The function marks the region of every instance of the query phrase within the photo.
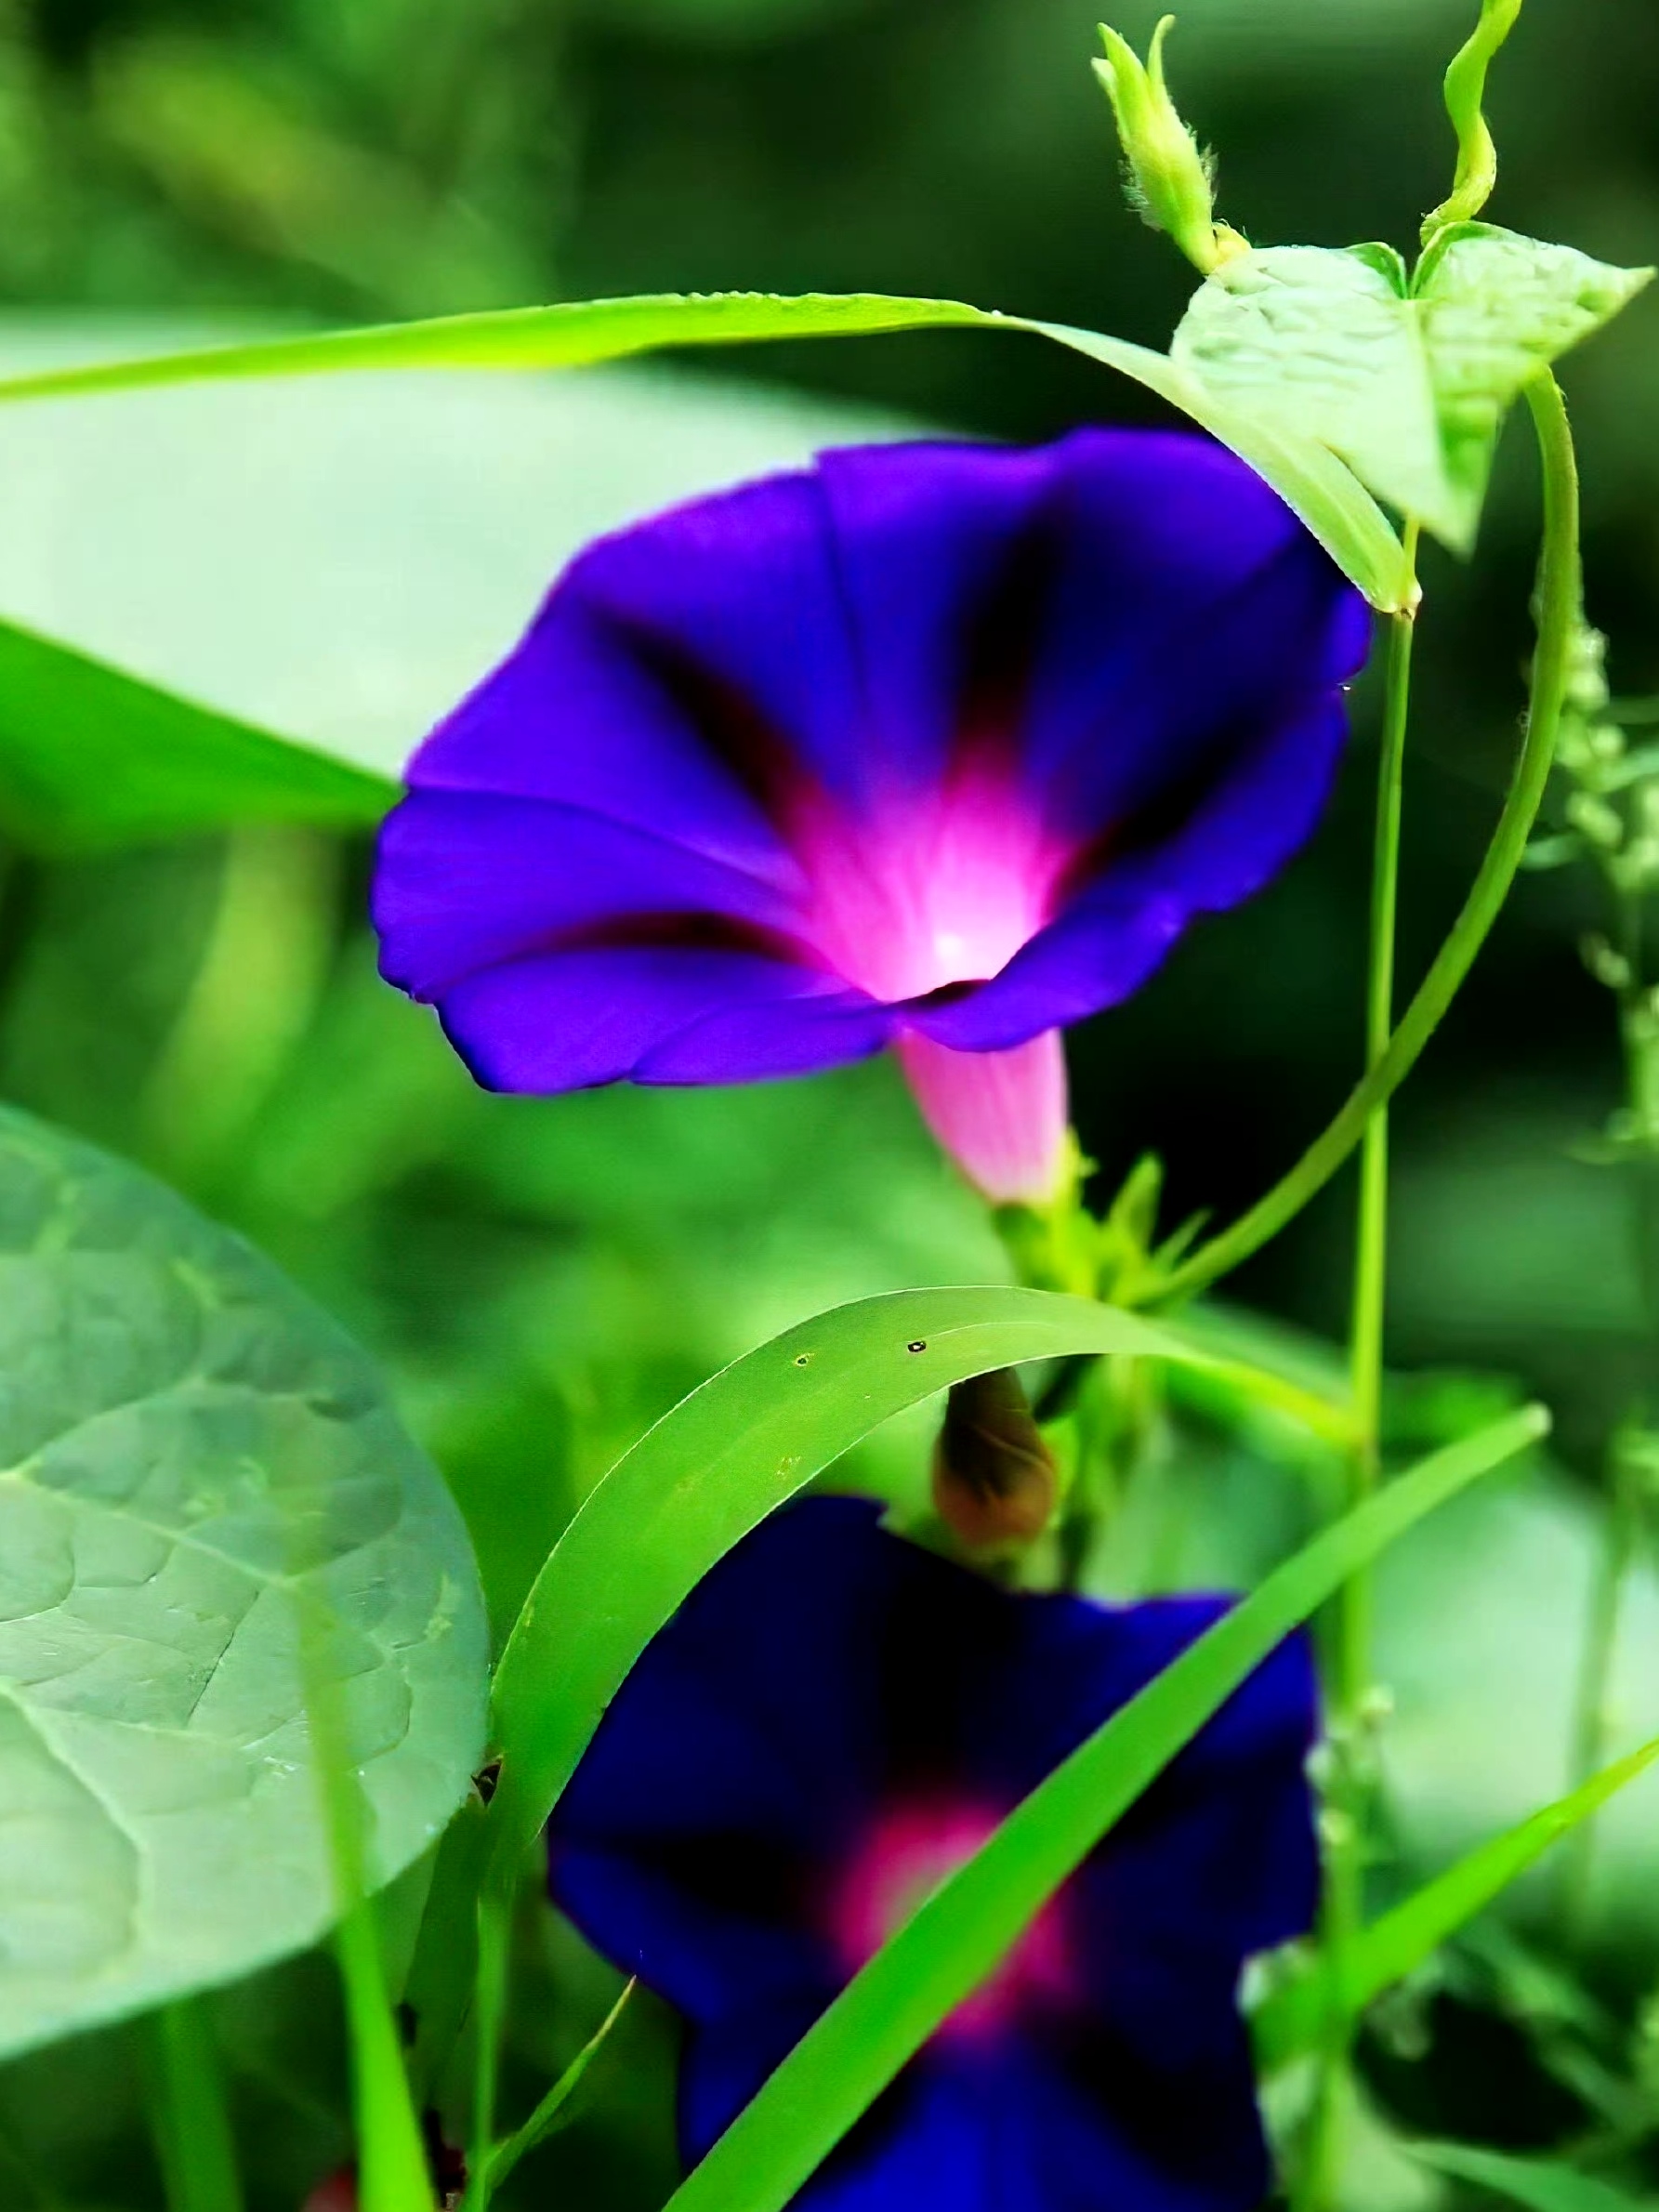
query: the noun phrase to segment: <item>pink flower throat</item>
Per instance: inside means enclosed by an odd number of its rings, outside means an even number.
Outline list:
[[[849,1972],[855,1972],[982,1845],[999,1824],[997,1812],[949,1801],[917,1802],[885,1814],[853,1857],[835,1897],[831,1919],[831,1936]],[[999,2029],[1034,2002],[1063,2000],[1073,1987],[1072,1959],[1064,1928],[1063,1900],[1051,1900],[989,1980],[955,2009],[939,2033],[948,2036],[980,2036]]]
[[[820,792],[799,793],[788,836],[810,882],[806,934],[822,958],[848,981],[887,1003],[925,996],[944,987],[991,979],[1050,920],[1076,849],[1047,826],[1004,769],[986,763],[963,768],[937,791],[895,800],[856,823]]]

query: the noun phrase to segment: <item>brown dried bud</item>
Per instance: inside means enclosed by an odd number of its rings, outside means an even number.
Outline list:
[[[932,1494],[940,1518],[964,1544],[977,1550],[1032,1542],[1047,1529],[1058,1497],[1056,1461],[1042,1439],[1017,1374],[1006,1368],[971,1378],[951,1389],[944,1421],[933,1458]]]

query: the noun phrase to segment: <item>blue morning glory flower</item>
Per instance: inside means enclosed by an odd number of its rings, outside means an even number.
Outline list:
[[[374,903],[387,977],[439,1013],[478,1079],[506,1091],[553,1092],[615,1080],[702,1085],[802,1073],[893,1047],[935,1132],[994,1199],[1044,1198],[1060,1173],[1067,1112],[1060,1028],[1119,1002],[1150,976],[1193,917],[1230,908],[1259,889],[1308,837],[1323,806],[1346,732],[1340,688],[1362,663],[1370,628],[1363,602],[1272,491],[1227,451],[1192,435],[1084,430],[1036,452],[937,443],[858,448],[674,510],[594,545],[560,578],[523,641],[418,751],[381,845]]]
[[[864,1960],[1026,1793],[1218,1616],[1225,1600],[1186,1597],[1113,1608],[1066,1596],[1014,1595],[883,1530],[868,1502],[822,1497],[782,1510],[726,1557],[648,1649],[605,1717],[551,1824],[552,1894],[599,1952],[675,2006],[686,2023],[678,2118],[685,2159],[698,2160]],[[1237,1984],[1247,1957],[1307,1931],[1314,1916],[1319,1873],[1306,1759],[1315,1729],[1315,1690],[1305,1641],[1284,1644],[1176,1760],[1049,1904],[994,1977],[952,2016],[795,2201],[809,2212],[1254,2212],[1270,2178]]]

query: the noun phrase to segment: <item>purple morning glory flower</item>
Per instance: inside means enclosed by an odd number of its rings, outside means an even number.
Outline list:
[[[374,901],[388,980],[439,1009],[449,1035],[481,1083],[508,1091],[552,1092],[617,1080],[702,1085],[802,1073],[894,1047],[933,1129],[993,1198],[1043,1198],[1059,1177],[1067,1112],[1060,1028],[1120,1001],[1147,979],[1193,916],[1231,907],[1258,890],[1311,833],[1346,734],[1340,688],[1363,659],[1369,623],[1363,602],[1274,493],[1226,450],[1190,435],[1084,430],[1037,452],[938,443],[857,448],[672,511],[589,546],[560,579],[522,643],[421,747],[383,836]]]
[[[678,2120],[687,2162],[700,2158],[863,1961],[1029,1790],[1217,1617],[1225,1601],[1185,1597],[1113,1609],[1066,1596],[1017,1596],[883,1531],[867,1502],[823,1497],[783,1510],[727,1556],[648,1649],[605,1717],[551,1824],[550,1862],[554,1898],[603,1955],[669,2000],[687,2022]],[[1305,1641],[1283,1645],[1181,1754],[1046,1909],[994,1978],[955,2013],[795,2200],[808,2212],[1255,2212],[1270,2177],[1236,1986],[1244,1959],[1309,1929],[1319,1878],[1306,1759],[1315,1727],[1315,1692]]]

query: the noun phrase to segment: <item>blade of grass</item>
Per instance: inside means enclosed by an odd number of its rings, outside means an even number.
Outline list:
[[[488,2176],[492,2189],[499,2186],[520,2160],[576,2115],[572,2103],[593,2064],[607,2045],[637,1989],[637,1980],[629,1980],[596,2033],[555,2082],[521,2126],[497,2145],[491,2157]]]
[[[1527,2212],[1632,2212],[1652,2205],[1653,2200],[1631,2193],[1555,2161],[1517,2157],[1459,2143],[1421,2141],[1403,2144],[1412,2156],[1438,2172],[1476,2186],[1527,2208]]]
[[[78,396],[205,382],[379,370],[454,368],[520,370],[590,365],[674,346],[698,347],[764,340],[875,334],[927,327],[971,327],[1006,319],[962,302],[876,295],[777,295],[735,292],[706,295],[651,295],[484,311],[98,362],[0,380],[0,401]]]
[[[391,783],[181,697],[64,645],[10,623],[0,622],[0,831],[24,849],[55,858],[219,829],[230,823],[281,822],[347,830],[373,827],[398,796]]]
[[[89,395],[181,384],[355,371],[425,368],[517,370],[589,365],[667,348],[880,334],[928,328],[968,328],[1027,332],[1082,353],[1139,382],[1220,438],[1271,482],[1376,607],[1389,612],[1409,604],[1415,587],[1400,540],[1376,502],[1346,465],[1326,448],[1219,402],[1164,354],[1091,331],[981,309],[963,302],[877,295],[658,295],[484,312],[86,365],[0,381],[0,402]]]
[[[1328,1958],[1315,1958],[1306,1974],[1273,1993],[1257,2011],[1252,2024],[1258,2061],[1265,2073],[1283,2066],[1318,2045],[1331,2007],[1339,2006],[1345,2018],[1355,2019],[1383,1993],[1407,1977],[1561,1838],[1597,1812],[1614,1794],[1659,1760],[1659,1738],[1597,1773],[1588,1783],[1482,1844],[1353,1938],[1341,1977]]]
[[[669,2212],[780,2212],[849,2129],[953,2010],[990,1974],[1053,1893],[1177,1754],[1271,1652],[1343,1584],[1429,1513],[1547,1432],[1547,1415],[1531,1408],[1424,1461],[1296,1554],[1063,1762],[854,1978],[670,2200]]]

